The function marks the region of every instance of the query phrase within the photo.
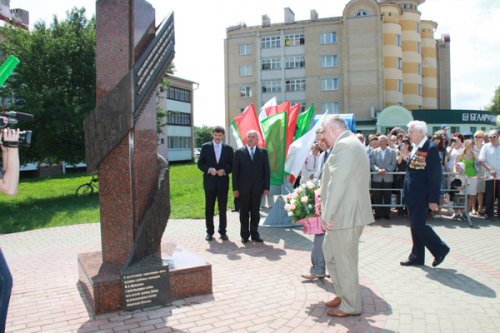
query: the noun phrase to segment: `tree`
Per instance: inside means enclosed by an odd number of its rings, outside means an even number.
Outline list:
[[[486,108],[487,110],[495,113],[500,114],[500,86],[498,86],[495,91],[494,96],[492,100],[491,105]]]
[[[83,121],[95,105],[95,18],[88,20],[85,15],[85,8],[75,8],[67,13],[67,20],[59,22],[56,16],[48,27],[42,22],[36,23],[32,32],[12,27],[1,28],[0,33],[5,38],[0,44],[4,58],[13,53],[22,61],[14,74],[7,82],[8,86],[1,91],[2,97],[14,95],[26,101],[23,106],[10,105],[9,109],[34,114],[34,121],[19,124],[21,128],[33,130],[33,138],[31,146],[21,153],[23,161],[43,161],[51,163],[60,161],[79,162],[84,160],[84,138]]]
[[[201,127],[194,126],[194,133],[195,147],[200,147],[204,143],[212,140],[212,132],[214,128],[204,125]]]

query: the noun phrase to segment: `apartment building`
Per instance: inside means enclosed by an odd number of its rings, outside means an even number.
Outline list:
[[[189,161],[193,160],[194,136],[193,111],[193,90],[198,87],[198,83],[167,74],[167,80],[170,84],[168,88],[160,92],[158,107],[167,111],[166,125],[162,126],[162,132],[158,137],[158,153],[171,162],[180,161]]]
[[[438,23],[428,20],[422,20],[418,6],[426,0],[352,0],[346,4],[341,17],[320,18],[316,10],[311,10],[309,20],[296,21],[294,12],[289,8],[284,8],[284,22],[272,24],[268,15],[262,15],[262,25],[249,27],[243,23],[227,28],[224,48],[225,64],[226,125],[251,102],[258,108],[275,95],[279,102],[290,100],[292,104],[300,102],[303,110],[313,102],[317,113],[353,113],[357,121],[375,124],[376,115],[387,107],[397,105],[409,110],[450,108],[449,35],[437,40],[433,37]]]
[[[16,26],[28,30],[29,26],[29,12],[23,9],[18,8],[12,9],[10,7],[10,0],[0,0],[0,26],[4,26],[7,24]]]

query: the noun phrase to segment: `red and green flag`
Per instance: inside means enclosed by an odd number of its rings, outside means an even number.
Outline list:
[[[310,105],[310,106],[307,110],[299,115],[298,116],[297,122],[296,127],[297,125],[297,130],[294,137],[294,141],[298,139],[305,134],[308,130],[315,113],[314,107],[314,103]]]
[[[247,133],[251,130],[256,130],[259,134],[259,140],[257,144],[260,147],[265,148],[266,146],[257,115],[253,104],[251,104],[246,107],[244,111],[235,117],[234,118],[231,125],[233,135],[239,148],[247,144]]]
[[[268,153],[271,174],[270,181],[270,185],[282,185],[284,182],[285,173],[284,168],[286,149],[286,140],[287,116],[287,112],[281,112],[263,119],[260,123],[265,140]]]

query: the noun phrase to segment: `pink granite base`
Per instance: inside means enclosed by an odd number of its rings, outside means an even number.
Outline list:
[[[120,266],[111,264],[102,264],[102,252],[92,252],[78,254],[79,282],[84,292],[86,300],[90,305],[95,314],[117,311],[124,308],[120,276]],[[162,257],[175,267],[169,271],[171,294],[171,299],[173,300],[196,296],[206,295],[212,293],[212,272],[211,265],[205,262],[204,260],[193,254],[172,243],[162,244]]]

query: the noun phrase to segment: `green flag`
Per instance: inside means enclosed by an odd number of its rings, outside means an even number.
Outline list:
[[[306,111],[300,114],[299,114],[297,122],[297,129],[294,137],[294,141],[301,137],[302,136],[308,131],[311,121],[314,116],[314,102]]]
[[[20,62],[20,60],[16,57],[12,55],[10,55],[2,65],[0,68],[0,88],[4,84],[7,79],[9,78],[13,71]]]
[[[270,177],[270,185],[282,185],[284,182],[284,177],[285,175],[284,168],[286,149],[286,139],[287,117],[287,112],[281,112],[264,119],[260,122],[268,153],[271,174]]]

